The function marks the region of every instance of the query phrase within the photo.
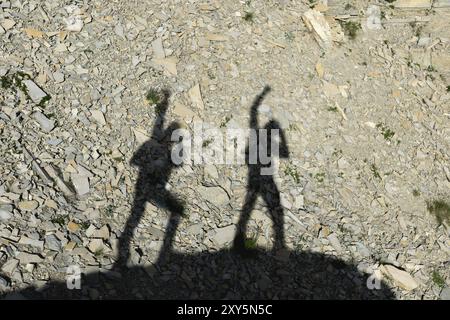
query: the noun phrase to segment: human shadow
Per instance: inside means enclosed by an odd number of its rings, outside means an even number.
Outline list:
[[[258,109],[266,95],[270,92],[271,88],[267,85],[255,99],[250,109],[250,117],[249,126],[251,130],[251,134],[246,152],[246,161],[248,168],[247,193],[241,213],[233,245],[235,250],[239,253],[244,254],[249,254],[251,250],[246,247],[246,231],[251,212],[259,194],[263,198],[272,219],[273,227],[275,238],[273,250],[285,249],[284,234],[284,215],[280,200],[280,193],[274,179],[274,174],[276,174],[276,156],[283,158],[287,158],[289,154],[286,138],[277,121],[272,119],[261,129],[258,124]],[[279,136],[279,143],[275,136]]]
[[[112,269],[100,269],[95,272],[86,272],[81,275],[81,289],[69,289],[66,275],[48,282],[43,289],[32,285],[3,296],[7,299],[212,299],[391,299],[395,297],[382,281],[376,290],[369,290],[366,283],[370,275],[359,271],[354,265],[332,256],[308,251],[292,250],[284,250],[274,251],[259,247],[253,248],[251,256],[242,257],[241,252],[228,248],[224,248],[214,252],[182,253],[173,249],[174,236],[184,210],[183,203],[173,194],[165,190],[164,186],[175,167],[170,161],[170,145],[169,136],[178,125],[173,123],[164,129],[164,120],[168,105],[169,92],[164,92],[164,97],[156,109],[158,114],[149,140],[141,146],[131,159],[131,163],[139,168],[134,201],[130,217],[120,238],[119,257]],[[159,257],[155,262],[138,266],[129,264],[132,234],[144,214],[147,201],[166,209],[170,216]],[[278,190],[272,178],[257,178],[263,166],[249,166],[249,192],[243,208],[243,212],[236,237],[235,243],[245,236],[245,228],[254,203],[253,196],[262,195],[273,218],[277,247],[284,247],[283,222]],[[255,120],[257,109],[269,89],[267,87],[255,100],[251,109],[251,128],[258,128]],[[280,128],[275,121],[271,121],[265,128]],[[287,157],[287,144],[280,150],[281,156]],[[281,145],[287,141],[281,136]]]
[[[173,194],[166,189],[166,185],[169,179],[171,173],[175,166],[170,158],[172,145],[171,136],[174,131],[180,127],[179,123],[173,122],[166,128],[164,127],[165,123],[165,118],[169,104],[170,93],[164,89],[162,93],[161,101],[156,104],[156,119],[153,128],[151,138],[142,145],[135,153],[130,162],[131,165],[137,167],[139,171],[137,181],[135,185],[135,191],[134,200],[131,212],[119,240],[119,259],[115,265],[115,269],[124,269],[129,262],[132,239],[133,234],[145,212],[146,204],[150,203],[157,207],[166,209],[170,214],[161,253],[161,258],[164,253],[169,251],[173,241],[177,227],[184,210],[183,203]]]

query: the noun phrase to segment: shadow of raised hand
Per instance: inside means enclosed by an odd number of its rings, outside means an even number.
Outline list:
[[[163,246],[162,254],[171,250],[171,248],[177,226],[184,211],[184,205],[178,198],[166,189],[166,185],[175,166],[170,158],[172,143],[170,139],[173,131],[181,127],[175,122],[171,123],[167,128],[164,128],[165,116],[168,109],[170,93],[165,89],[162,93],[162,100],[156,105],[155,109],[157,116],[153,128],[151,138],[138,148],[131,160],[130,164],[137,167],[139,171],[138,178],[135,187],[135,195],[131,213],[126,223],[126,225],[119,240],[119,258],[115,265],[120,268],[125,267],[130,257],[130,250],[132,237],[135,230],[142,218],[145,211],[146,202],[151,202],[154,206],[165,209],[170,212],[169,223],[165,235]]]

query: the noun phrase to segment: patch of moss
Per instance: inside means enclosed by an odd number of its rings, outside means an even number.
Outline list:
[[[83,221],[78,223],[79,224],[81,229],[83,230],[87,230],[89,228],[90,224],[91,223],[87,221]]]
[[[434,270],[432,273],[432,279],[433,283],[437,285],[438,287],[443,288],[444,288],[446,284],[445,279],[441,276],[437,270]]]
[[[319,183],[320,181],[320,183],[324,181],[325,175],[325,173],[318,173],[315,175],[315,179],[316,178]]]
[[[211,138],[204,140],[202,144],[202,147],[205,148],[209,146],[214,140]]]
[[[149,89],[146,95],[146,98],[147,102],[151,105],[155,105],[159,103],[160,99],[159,93],[155,90],[154,89]]]
[[[381,180],[382,179],[380,173],[379,175],[378,169],[375,164],[372,164],[370,168],[371,171],[375,178],[377,178]]]
[[[243,18],[245,21],[249,22],[253,22],[254,16],[255,15],[251,12],[246,12]]]
[[[444,222],[448,224],[450,224],[450,204],[443,200],[432,200],[427,202],[427,208],[429,212],[435,216],[439,225],[443,224]]]
[[[255,238],[246,238],[244,244],[245,249],[249,250],[253,250],[257,248],[257,239]]]
[[[56,215],[52,217],[50,221],[55,224],[64,225],[66,225],[68,222],[68,216],[66,215]]]
[[[351,21],[344,21],[346,22],[341,22],[341,25],[343,29],[345,34],[351,39],[355,39],[359,30],[361,29],[361,26],[359,22]]]
[[[381,132],[385,140],[390,141],[395,134],[396,133],[389,128],[381,123],[380,123],[376,125],[376,129],[377,127]]]
[[[298,184],[300,182],[300,178],[298,173],[295,167],[289,165],[285,168],[284,172],[286,176],[287,175],[291,176],[294,181]]]
[[[51,96],[47,94],[46,96],[42,98],[38,104],[39,107],[43,108],[45,107],[47,102],[51,99]]]
[[[28,91],[24,83],[22,82],[25,80],[29,80],[31,77],[27,74],[23,72],[19,71],[18,70],[17,72],[10,74],[2,76],[0,80],[2,88],[5,89],[10,89],[14,91],[15,94],[19,90],[24,93],[27,99],[31,99],[28,93]]]

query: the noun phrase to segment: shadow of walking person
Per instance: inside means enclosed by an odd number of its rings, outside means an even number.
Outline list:
[[[158,207],[167,209],[170,213],[162,248],[161,253],[169,251],[172,244],[177,227],[184,210],[184,206],[180,200],[166,189],[166,185],[172,171],[175,166],[170,158],[171,152],[171,135],[173,131],[179,128],[179,124],[175,122],[171,123],[167,128],[164,128],[165,117],[168,107],[168,102],[170,94],[167,90],[163,90],[162,95],[162,99],[156,106],[157,116],[153,128],[151,138],[142,145],[135,153],[129,163],[133,166],[138,167],[139,173],[135,188],[135,195],[131,213],[119,240],[119,258],[115,265],[116,268],[123,269],[129,261],[132,240],[134,232],[142,218],[145,211],[146,203],[149,202]]]
[[[248,167],[248,181],[247,192],[237,229],[236,235],[234,241],[234,250],[239,253],[252,253],[246,247],[246,231],[251,212],[259,195],[262,197],[267,206],[272,219],[275,238],[273,249],[275,251],[285,248],[284,237],[284,214],[280,202],[280,193],[274,179],[276,158],[277,154],[281,158],[287,158],[289,152],[284,133],[281,130],[279,123],[275,120],[271,120],[261,129],[258,124],[258,108],[266,95],[271,91],[270,87],[266,86],[263,90],[261,94],[256,97],[250,109],[250,129],[252,129],[246,154],[246,159]],[[279,136],[280,142],[276,141],[276,136]]]

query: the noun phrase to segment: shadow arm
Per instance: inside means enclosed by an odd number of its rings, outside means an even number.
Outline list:
[[[250,128],[257,129],[258,127],[258,119],[257,121],[258,108],[265,97],[270,91],[272,89],[268,86],[265,86],[263,90],[255,99],[251,107],[250,114]]]

